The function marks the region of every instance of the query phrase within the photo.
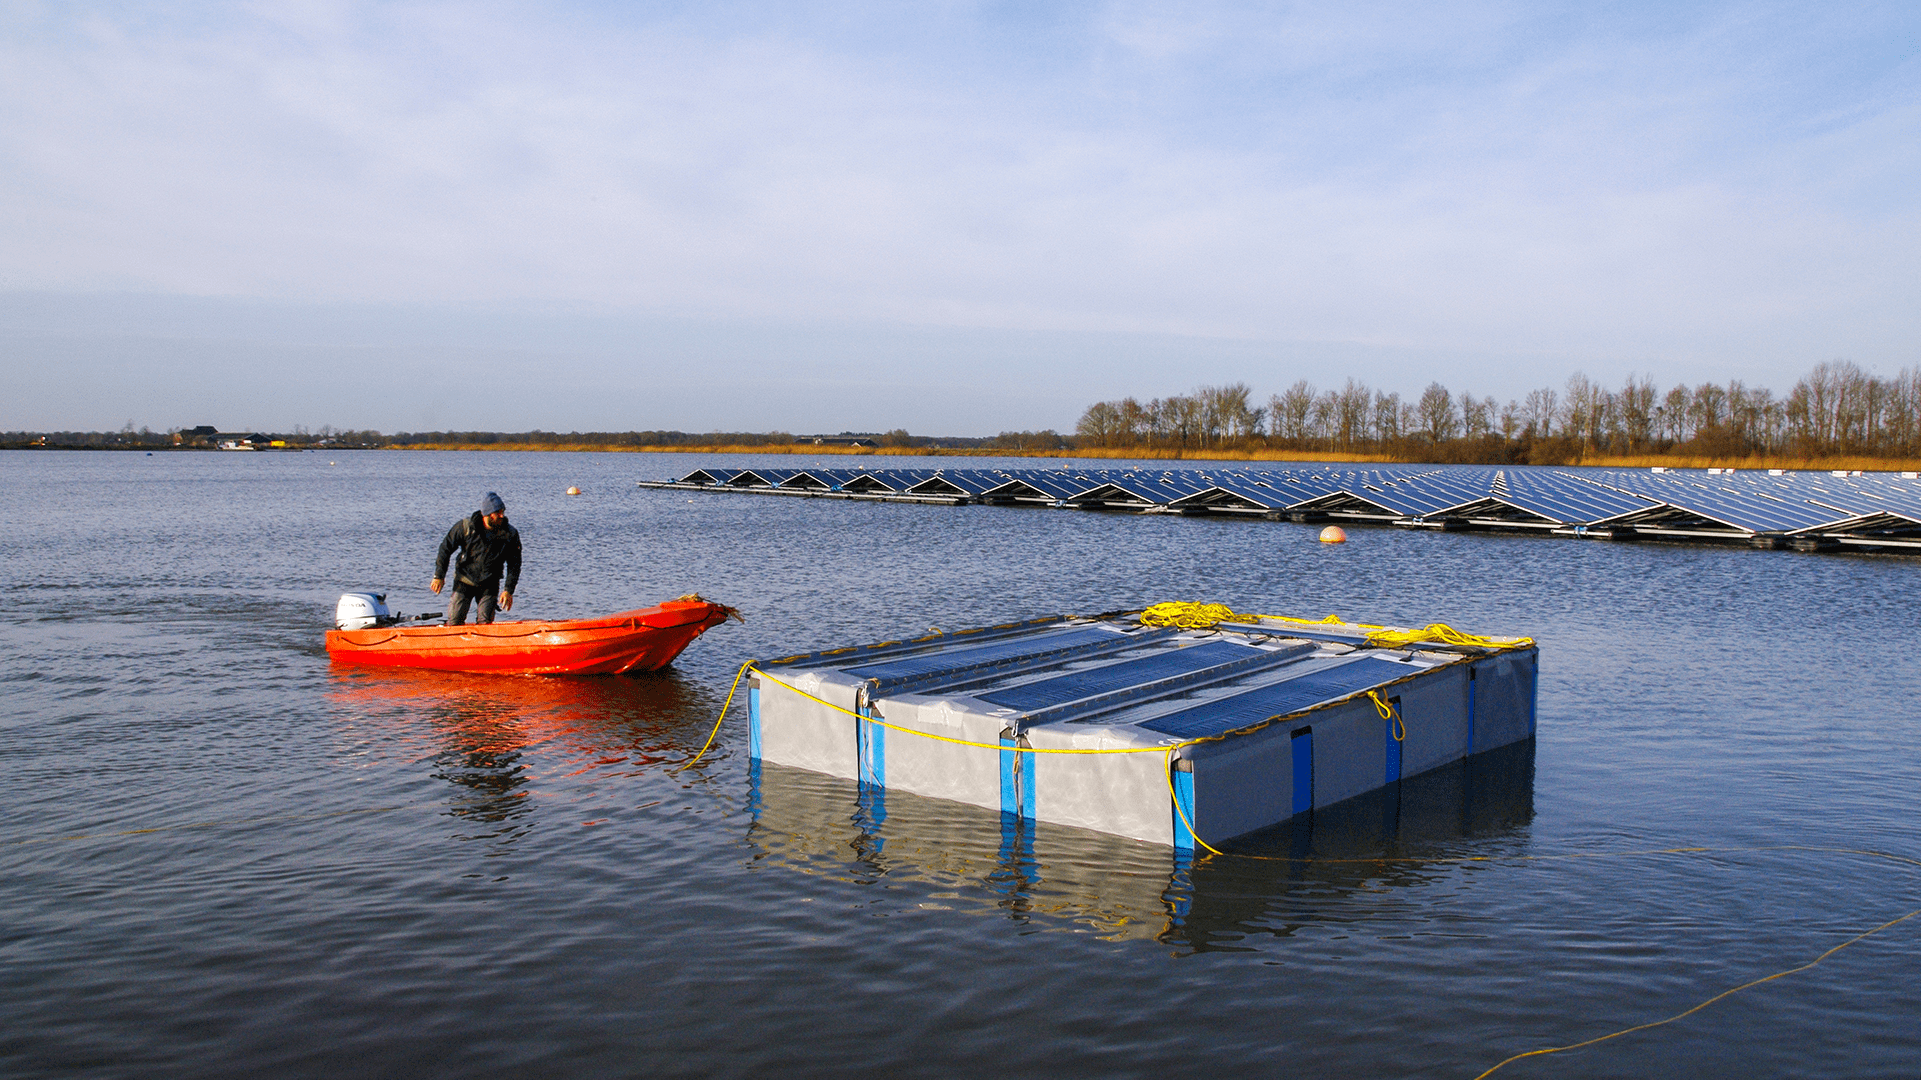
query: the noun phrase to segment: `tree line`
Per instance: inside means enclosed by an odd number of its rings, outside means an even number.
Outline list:
[[[383,432],[297,426],[292,432],[250,433],[292,449],[364,449],[456,447],[514,447],[615,449],[660,448],[767,448],[776,452],[808,447],[817,436],[798,436],[785,431],[692,433],[675,430],[559,432],[538,429],[522,432],[469,431]],[[95,449],[116,450],[211,449],[214,443],[195,433],[212,428],[154,430],[129,423],[119,431],[0,432],[0,448]],[[1070,448],[1072,440],[1051,429],[1036,431],[1004,431],[994,436],[920,436],[899,428],[885,432],[839,432],[834,441],[864,440],[861,445],[902,450],[981,450],[997,452],[1056,452]]]
[[[1340,389],[1320,390],[1304,379],[1259,403],[1247,383],[1200,387],[1190,394],[1140,401],[1132,397],[1090,405],[1077,424],[1075,442],[1080,447],[1188,452],[1263,449],[1391,454],[1447,462],[1560,464],[1594,457],[1654,454],[1724,457],[1764,455],[1809,458],[1844,455],[1910,458],[1921,456],[1921,368],[1908,368],[1892,378],[1875,377],[1848,360],[1820,363],[1785,396],[1737,381],[1660,389],[1650,376],[1631,376],[1615,391],[1575,373],[1561,389],[1540,388],[1506,401],[1451,391],[1437,380],[1412,401],[1349,378]]]

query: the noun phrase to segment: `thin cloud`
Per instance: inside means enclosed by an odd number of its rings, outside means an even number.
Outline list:
[[[134,6],[10,7],[0,23],[0,189],[13,221],[0,231],[0,289],[69,293],[132,292],[295,302],[623,313],[623,318],[834,326],[852,342],[888,324],[944,333],[1138,334],[1272,345],[1266,378],[1279,381],[1302,343],[1342,343],[1414,356],[1485,355],[1484,391],[1547,366],[1605,374],[1637,368],[1782,382],[1820,358],[1912,363],[1921,293],[1917,63],[1887,42],[1911,39],[1921,17],[1891,9],[1617,8],[1204,5],[1181,12],[1126,3],[1040,14],[969,5],[595,7],[335,4],[194,7],[184,18]],[[604,370],[587,357],[563,361],[586,384]]]

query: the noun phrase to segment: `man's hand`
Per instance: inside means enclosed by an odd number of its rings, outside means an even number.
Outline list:
[[[498,606],[501,611],[510,611],[513,605],[513,595],[509,592],[503,592],[500,594]]]
[[[442,591],[444,581],[440,578],[434,578],[430,584],[430,588],[433,593],[438,594]]]

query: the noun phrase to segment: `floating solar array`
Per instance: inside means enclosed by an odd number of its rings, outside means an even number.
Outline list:
[[[1885,473],[1401,465],[1366,467],[1323,465],[1286,468],[1081,469],[698,469],[675,480],[640,483],[640,487],[927,503],[1025,505],[1124,512],[1237,515],[1303,522],[1370,523],[1445,530],[1514,530],[1614,540],[1649,538],[1747,542],[1755,547],[1921,549],[1921,473]]]

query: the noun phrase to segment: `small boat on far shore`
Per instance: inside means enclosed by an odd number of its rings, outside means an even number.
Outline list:
[[[327,631],[326,648],[333,662],[500,674],[577,675],[625,674],[658,670],[670,663],[698,636],[737,612],[694,595],[650,607],[589,619],[502,621],[487,624],[407,626],[391,624]]]

